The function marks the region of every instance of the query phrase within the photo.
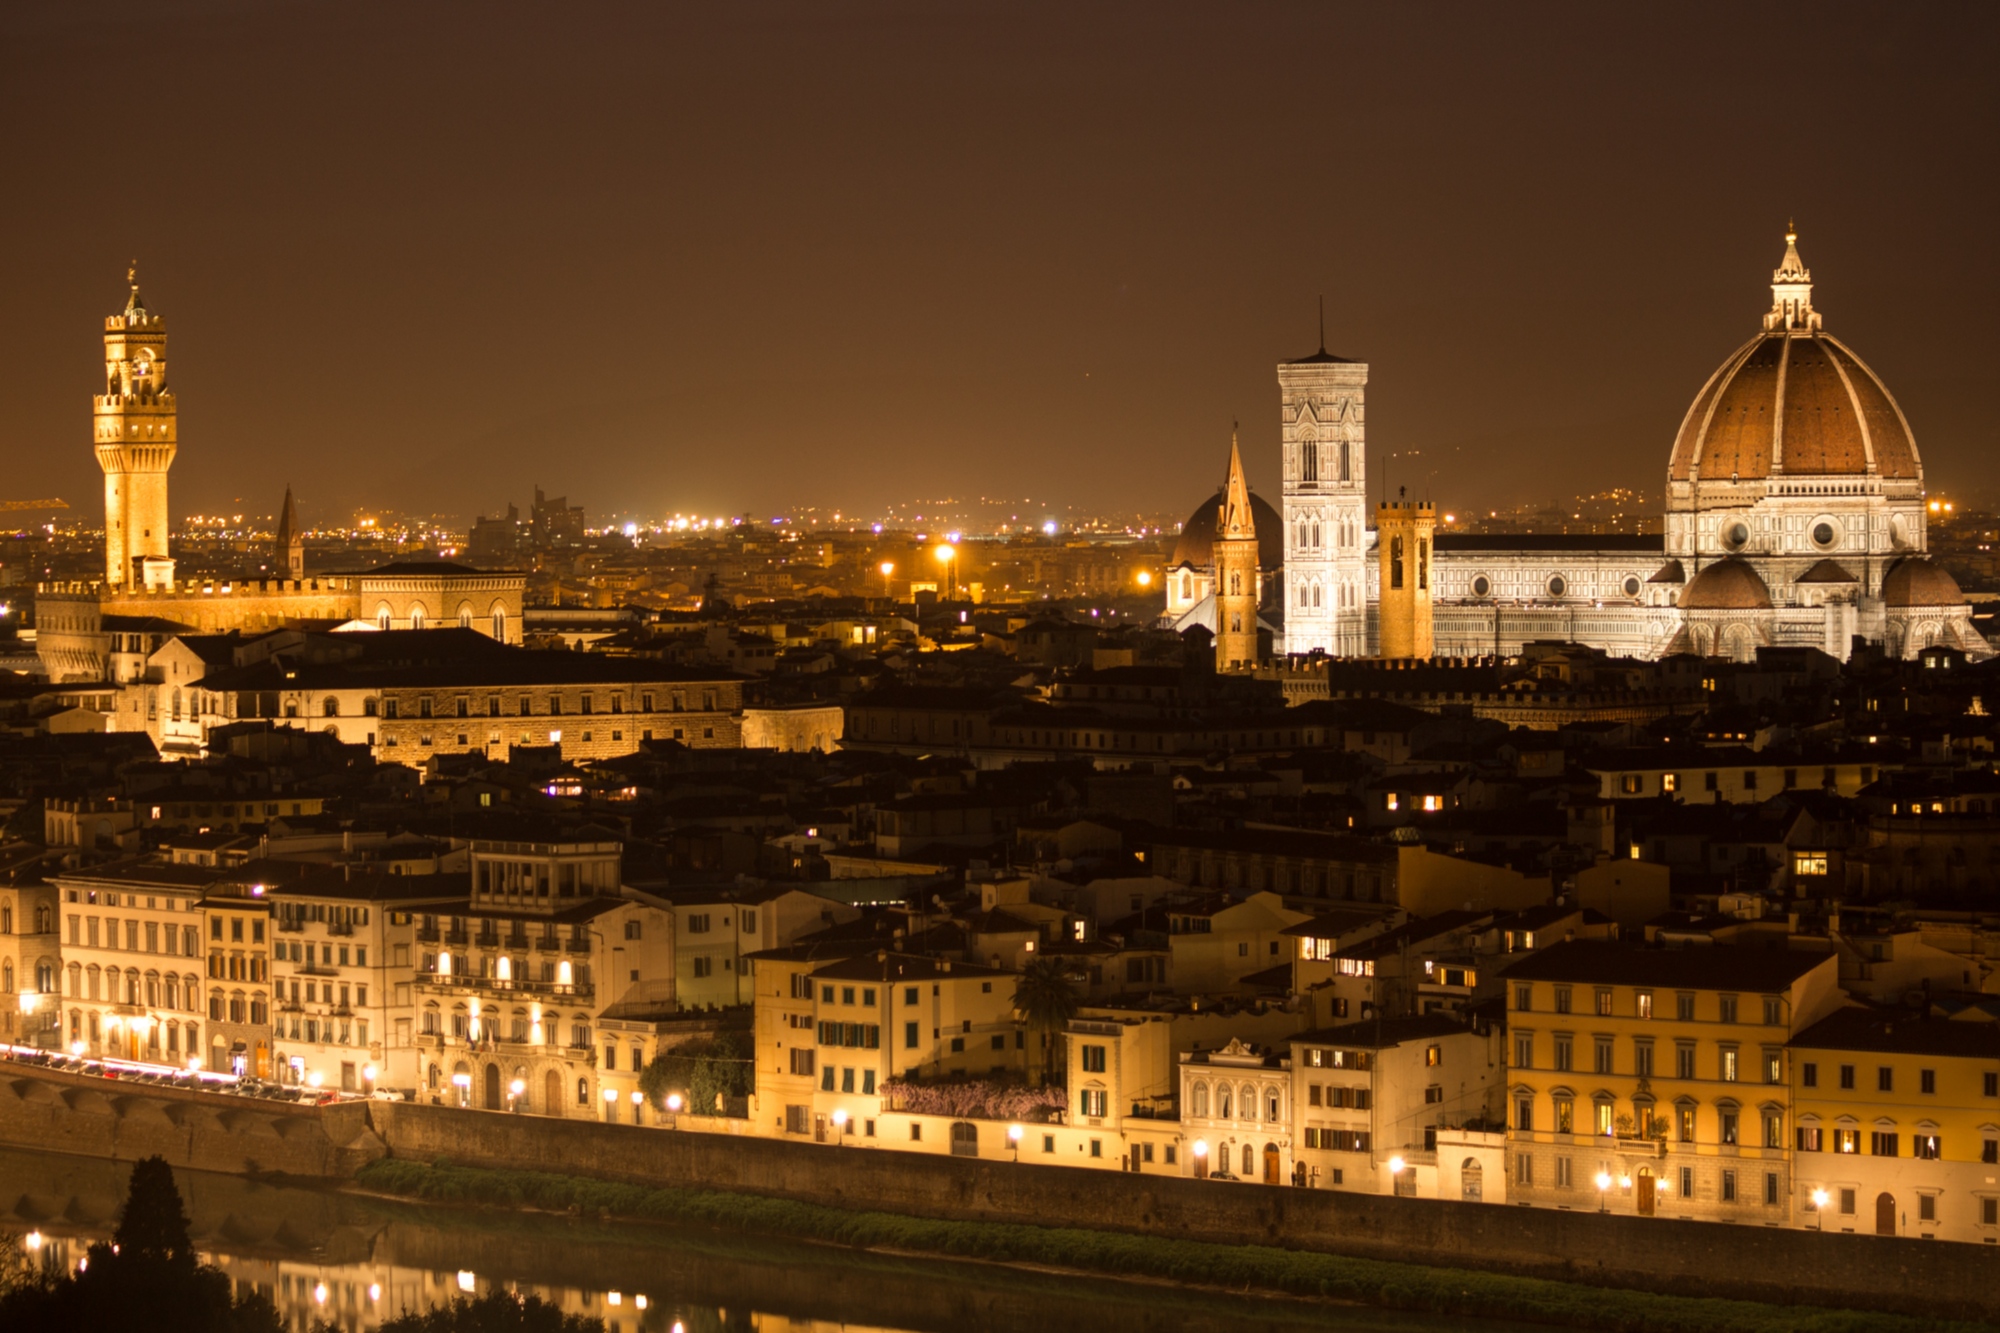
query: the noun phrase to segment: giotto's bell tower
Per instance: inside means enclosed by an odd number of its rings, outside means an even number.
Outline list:
[[[107,317],[105,324],[105,382],[103,392],[94,397],[94,446],[105,479],[105,539],[107,583],[123,588],[172,582],[173,570],[168,544],[167,475],[177,451],[177,405],[167,381],[165,320],[146,309],[138,288],[135,269],[127,275],[131,292],[124,313]]]

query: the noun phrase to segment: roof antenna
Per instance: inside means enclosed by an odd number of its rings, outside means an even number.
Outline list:
[[[1319,352],[1322,356],[1326,353],[1324,323],[1324,297],[1322,293],[1319,297]]]

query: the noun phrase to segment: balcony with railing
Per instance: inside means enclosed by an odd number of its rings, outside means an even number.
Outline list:
[[[416,981],[422,986],[461,992],[489,992],[497,996],[516,995],[562,998],[588,998],[594,994],[594,985],[588,981],[565,983],[551,981],[503,979],[496,977],[438,973],[419,970]]]

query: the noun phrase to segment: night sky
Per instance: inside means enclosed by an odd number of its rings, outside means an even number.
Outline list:
[[[1679,418],[1709,372],[1757,327],[1792,215],[1827,325],[1881,373],[1912,421],[1933,490],[2000,497],[1995,421],[2000,7],[1989,5],[1102,5],[10,4],[1,18],[0,500],[58,494],[95,517],[103,494],[88,435],[103,316],[123,307],[125,265],[136,256],[147,302],[167,317],[182,420],[174,512],[271,512],[289,480],[308,522],[342,521],[360,504],[489,513],[540,483],[603,516],[824,506],[872,516],[891,501],[986,494],[1128,510],[1188,510],[1219,481],[1236,417],[1254,487],[1277,493],[1275,361],[1313,352],[1322,292],[1330,350],[1370,361],[1370,473],[1467,509],[1627,484],[1658,492]]]

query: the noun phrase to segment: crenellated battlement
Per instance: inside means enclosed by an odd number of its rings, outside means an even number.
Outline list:
[[[111,586],[100,580],[42,581],[35,586],[39,597],[94,597],[121,602],[186,598],[264,597],[282,594],[321,593],[345,593],[358,591],[359,580],[351,577],[316,577],[304,579],[227,580],[175,580],[148,587]]]

